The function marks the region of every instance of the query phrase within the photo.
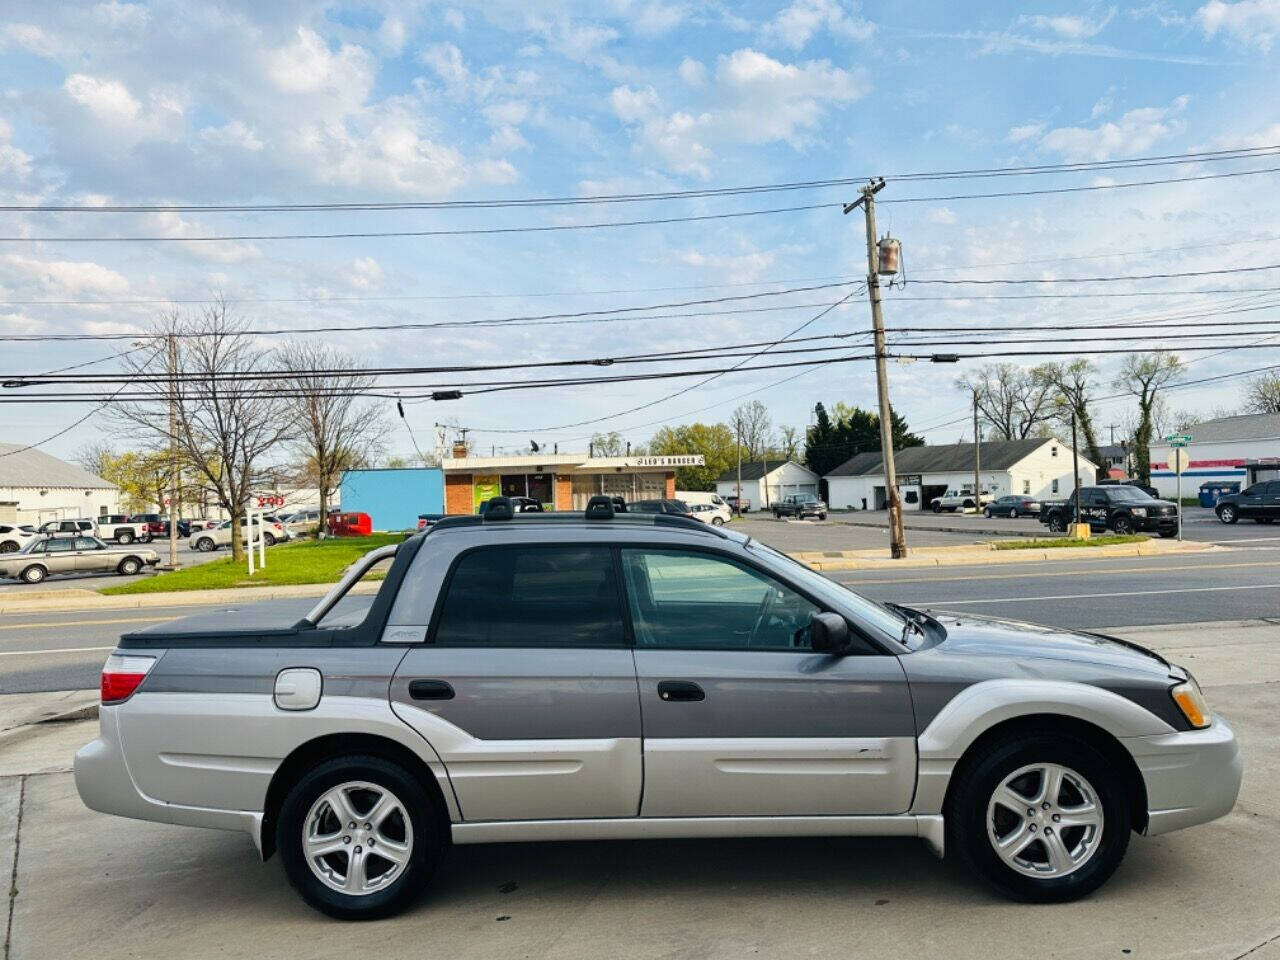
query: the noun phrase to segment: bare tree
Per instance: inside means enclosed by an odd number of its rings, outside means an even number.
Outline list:
[[[743,460],[754,461],[763,456],[768,448],[772,425],[768,409],[763,403],[758,400],[742,404],[733,411],[730,420],[730,425],[743,449]]]
[[[800,441],[799,432],[795,426],[781,426],[779,432],[777,448],[781,459],[788,461],[797,460],[799,455],[799,445]]]
[[[608,433],[598,432],[592,435],[590,443],[594,456],[601,457],[618,457],[624,455],[626,446],[623,438],[616,430]]]
[[[1034,435],[1037,427],[1052,417],[1053,406],[1050,387],[1027,370],[1010,363],[985,365],[957,380],[957,386],[976,396],[980,414],[995,430],[1000,439],[1022,439]]]
[[[1150,445],[1154,430],[1154,425],[1163,396],[1160,392],[1182,369],[1182,364],[1174,354],[1168,353],[1127,354],[1113,385],[1138,399],[1138,422],[1134,432],[1133,454],[1137,477],[1145,484],[1150,484]]]
[[[1107,469],[1101,453],[1090,409],[1090,404],[1097,386],[1095,365],[1085,357],[1076,360],[1045,363],[1033,369],[1030,374],[1047,389],[1057,417],[1069,425],[1073,413],[1079,434],[1083,437],[1087,456],[1097,466],[1096,480],[1105,478]]]
[[[390,428],[383,409],[375,402],[361,396],[374,386],[375,380],[350,356],[322,343],[304,341],[287,341],[277,352],[278,365],[288,376],[283,381],[289,396],[285,403],[295,431],[289,442],[303,462],[302,474],[319,490],[320,511],[319,528],[323,532],[327,527],[329,502],[340,481],[342,472],[368,463],[381,452]]]
[[[229,314],[225,304],[217,301],[192,315],[174,311],[156,323],[150,334],[158,348],[137,351],[126,356],[123,363],[132,380],[131,391],[147,398],[118,405],[114,414],[124,423],[143,431],[143,442],[155,450],[168,448],[170,441],[170,402],[177,408],[172,440],[183,467],[200,477],[232,520],[232,553],[237,562],[243,558],[240,526],[259,466],[291,436],[295,428],[272,382],[262,377],[270,372],[270,351],[258,345]],[[179,344],[172,371],[167,362],[165,344],[170,336]]]
[[[1245,408],[1247,412],[1263,414],[1280,414],[1280,373],[1272,372],[1262,374],[1250,379],[1245,388]]]

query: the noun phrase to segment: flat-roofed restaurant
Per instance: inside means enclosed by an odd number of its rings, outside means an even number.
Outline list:
[[[441,464],[444,474],[445,514],[472,514],[486,501],[496,496],[527,497],[540,501],[546,510],[583,510],[593,495],[621,496],[626,502],[674,497],[676,467],[705,465],[703,455],[594,457],[581,453],[538,453],[527,455],[444,459]]]

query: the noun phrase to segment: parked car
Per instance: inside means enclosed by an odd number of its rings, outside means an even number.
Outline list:
[[[93,520],[85,518],[49,521],[39,526],[37,532],[45,537],[54,536],[97,536],[97,527]]]
[[[627,512],[655,514],[655,513],[693,518],[693,513],[688,504],[683,501],[674,499],[654,499],[634,501],[628,505]]]
[[[203,530],[217,525],[220,521],[209,518],[190,518],[186,522],[192,532]]]
[[[1037,499],[1026,495],[1006,495],[993,500],[984,506],[983,513],[985,517],[1002,516],[1012,518],[1017,518],[1021,516],[1038,516],[1041,510],[1041,504]]]
[[[417,530],[422,531],[440,520],[444,518],[445,514],[431,513],[418,514],[417,523]]]
[[[9,553],[0,558],[0,578],[16,578],[31,584],[39,583],[53,574],[114,571],[122,575],[136,575],[146,566],[154,566],[159,559],[154,550],[110,545],[95,537],[79,536],[55,536],[32,541],[17,553]]]
[[[542,502],[536,499],[523,496],[515,496],[511,497],[498,497],[481,503],[477,511],[479,514],[483,514],[493,500],[500,500],[510,505],[513,512],[520,513],[536,513],[545,512],[545,508]]]
[[[169,540],[169,518],[164,519],[146,524],[147,531],[151,539]],[[179,539],[186,539],[190,537],[193,531],[189,521],[181,518],[177,522],[177,530]]]
[[[978,501],[976,503],[972,487],[950,488],[940,497],[934,498],[930,505],[933,512],[938,513],[943,511],[954,512],[964,509],[973,509],[979,501],[983,506],[995,498],[986,490],[981,491]]]
[[[798,518],[813,517],[819,520],[825,520],[827,516],[827,504],[812,494],[786,495],[782,500],[775,502],[772,509],[775,518],[793,516]]]
[[[719,507],[710,503],[696,503],[689,506],[693,517],[697,520],[717,526],[722,526],[733,517],[726,507]]]
[[[212,528],[192,533],[189,539],[189,545],[192,549],[203,552],[210,552],[224,546],[229,546],[232,541],[232,520],[227,520]],[[269,547],[288,538],[285,529],[278,519],[266,517],[266,529],[262,535],[264,544]],[[247,544],[249,537],[247,518],[242,518],[239,525],[241,542]]]
[[[1144,492],[1153,499],[1160,499],[1160,492],[1155,487],[1141,483],[1138,479],[1122,479],[1108,478],[1098,481],[1097,485],[1101,486],[1112,485],[1132,486]]]
[[[606,838],[881,835],[923,837],[937,854],[957,854],[999,893],[1023,901],[1066,901],[1090,895],[1116,871],[1133,831],[1152,836],[1222,817],[1234,807],[1244,766],[1230,725],[1211,711],[1190,672],[1137,644],[1100,635],[872,602],[747,536],[672,516],[613,512],[602,497],[580,514],[513,514],[508,510],[441,520],[426,533],[370,552],[303,619],[265,604],[206,614],[124,635],[102,669],[99,735],[75,755],[75,786],[90,809],[134,818],[246,831],[266,858],[278,853],[292,885],[309,904],[335,917],[366,920],[403,910],[443,866],[449,844]],[[364,573],[391,559],[375,600],[356,617],[332,611]]]
[[[1140,531],[1155,532],[1166,538],[1177,535],[1179,506],[1171,502],[1152,498],[1139,488],[1128,485],[1097,486],[1080,487],[1080,522],[1087,522],[1093,530],[1109,530],[1122,535]],[[1040,522],[1046,524],[1051,532],[1062,533],[1075,521],[1075,491],[1066,501],[1044,502],[1039,517]]]
[[[1280,518],[1280,479],[1255,483],[1238,493],[1225,495],[1221,497],[1215,507],[1216,514],[1223,523],[1233,524],[1242,518],[1252,519],[1259,523],[1268,524]]]
[[[37,538],[37,534],[15,525],[0,524],[0,553],[10,553],[17,552],[28,543]]]
[[[121,544],[128,544],[134,541],[146,542],[150,540],[150,535],[147,531],[144,523],[134,521],[131,516],[122,514],[106,514],[98,517],[96,521],[98,534],[103,540],[112,540]]]
[[[750,499],[746,497],[739,498],[735,495],[730,495],[724,498],[727,505],[736,513],[741,514],[750,512],[752,508],[752,503]]]
[[[316,508],[296,511],[287,515],[277,517],[291,536],[312,535],[318,532],[320,521],[320,510]]]

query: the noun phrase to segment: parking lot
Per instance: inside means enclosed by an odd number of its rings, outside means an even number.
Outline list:
[[[363,925],[335,923],[310,910],[292,893],[276,861],[261,864],[245,836],[109,818],[84,809],[65,768],[74,749],[94,735],[93,722],[48,726],[0,753],[0,863],[15,865],[9,955],[12,960],[149,957],[347,958],[356,953],[441,958],[873,957],[1023,958],[1182,957],[1265,960],[1280,958],[1280,874],[1272,868],[1280,852],[1280,729],[1272,692],[1280,681],[1280,626],[1230,623],[1196,628],[1135,629],[1124,634],[1194,666],[1213,705],[1232,721],[1242,742],[1247,770],[1239,806],[1224,820],[1153,839],[1134,837],[1125,863],[1105,887],[1086,901],[1058,906],[1028,906],[1001,901],[951,861],[938,862],[919,841],[866,839],[659,841],[455,847],[434,889],[400,918]],[[13,771],[35,755],[48,773],[17,777]]]

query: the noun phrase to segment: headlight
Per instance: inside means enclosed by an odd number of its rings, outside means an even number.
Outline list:
[[[1141,517],[1145,517],[1147,514],[1147,508],[1136,507],[1131,509],[1132,515]]]
[[[1212,715],[1197,682],[1191,677],[1187,682],[1176,685],[1170,691],[1172,697],[1186,719],[1194,728],[1201,729],[1209,726],[1212,721]]]

